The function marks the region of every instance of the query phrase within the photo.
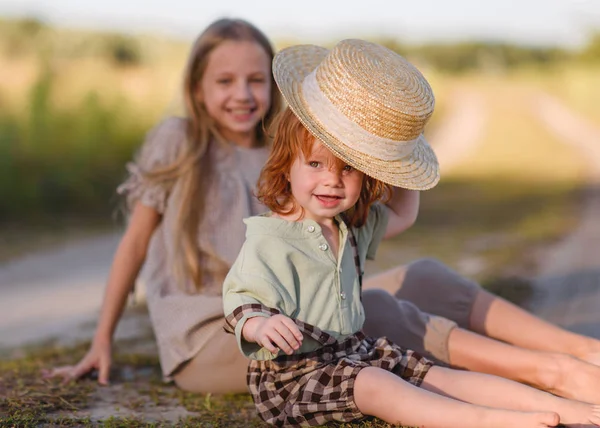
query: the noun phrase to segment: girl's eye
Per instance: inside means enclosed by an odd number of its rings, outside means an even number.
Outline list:
[[[219,84],[225,85],[231,83],[232,80],[230,79],[218,79],[217,82]]]
[[[348,165],[347,165],[342,169],[346,172],[350,172],[355,170],[354,169],[352,166]]]
[[[264,83],[266,80],[263,78],[257,78],[259,77],[250,79],[251,82],[254,83]]]
[[[309,166],[315,168],[316,168],[320,165],[319,162],[315,161],[311,161],[310,163],[309,161]]]

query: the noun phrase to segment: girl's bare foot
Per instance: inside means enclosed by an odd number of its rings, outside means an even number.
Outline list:
[[[562,397],[594,404],[600,404],[600,367],[581,360],[566,354],[556,354],[552,356],[553,364],[545,368],[540,374],[540,384],[535,386]]]

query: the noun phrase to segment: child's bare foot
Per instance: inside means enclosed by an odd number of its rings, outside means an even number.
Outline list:
[[[591,338],[586,338],[585,345],[580,348],[575,352],[571,354],[580,359],[596,366],[600,366],[600,340],[595,339]]]
[[[580,359],[596,366],[600,366],[600,350],[596,352],[592,352],[585,354],[583,354],[580,358]]]
[[[544,370],[544,373],[539,373],[542,379],[540,387],[545,390],[559,396],[589,403],[600,404],[600,367],[578,359],[569,355],[553,354],[554,370]]]
[[[560,412],[560,422],[568,427],[589,428],[600,426],[600,405],[593,405],[582,403],[572,401],[568,407],[570,409]]]
[[[511,411],[512,414],[510,420],[504,419],[502,424],[500,426],[507,427],[505,426],[516,427],[539,428],[556,427],[559,423],[560,418],[558,414],[553,412],[521,412]]]

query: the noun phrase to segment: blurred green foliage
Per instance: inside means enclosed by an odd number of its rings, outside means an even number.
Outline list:
[[[447,73],[461,73],[477,71],[487,72],[508,71],[523,67],[538,66],[548,68],[568,62],[589,62],[600,63],[600,32],[591,34],[586,44],[578,50],[568,50],[564,48],[554,47],[526,46],[496,42],[463,42],[451,44],[442,44],[438,43],[414,46],[403,44],[393,39],[380,39],[380,43],[420,64],[424,64],[439,71]]]
[[[32,221],[47,220],[49,216],[102,216],[106,218],[114,207],[114,189],[124,176],[124,163],[129,159],[151,122],[143,120],[143,113],[134,111],[128,104],[126,99],[107,105],[102,103],[95,92],[86,93],[75,108],[64,110],[54,107],[52,100],[54,77],[51,71],[45,70],[28,93],[28,109],[19,115],[0,112],[0,214],[0,221]]]
[[[35,18],[15,20],[0,19],[0,60],[9,64],[32,63],[35,71],[26,88],[19,92],[9,93],[12,83],[0,82],[0,222],[29,222],[61,216],[97,216],[107,218],[115,206],[115,187],[124,177],[124,165],[141,142],[145,133],[158,118],[157,107],[139,98],[133,103],[141,74],[150,86],[159,88],[165,84],[158,76],[148,77],[148,72],[166,65],[173,67],[173,73],[180,73],[181,66],[173,55],[187,51],[190,44],[142,36],[57,29]],[[558,48],[526,47],[506,44],[481,42],[412,46],[393,39],[379,40],[385,45],[433,69],[446,73],[505,70],[534,65],[547,67],[568,61],[600,62],[600,33],[590,34],[589,43],[577,52]],[[121,86],[105,88],[111,84],[92,86],[70,97],[71,103],[58,102],[71,75],[62,75],[67,66],[71,74],[93,81],[103,82],[105,69],[122,75]],[[93,67],[83,60],[93,59]],[[74,71],[80,62],[87,64]],[[56,87],[60,76],[63,86]],[[165,99],[157,97],[155,105]],[[96,74],[90,75],[90,66]]]
[[[104,33],[82,32],[59,30],[34,18],[30,18],[19,20],[8,20],[0,18],[0,53],[9,58],[21,57],[34,54],[45,57],[49,56],[67,58],[102,57],[114,64],[120,66],[141,65],[144,61],[143,48],[141,39],[135,36],[115,33]]]

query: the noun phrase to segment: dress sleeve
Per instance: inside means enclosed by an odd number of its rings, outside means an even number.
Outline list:
[[[184,119],[172,117],[167,119],[160,123],[149,132],[143,145],[135,161],[127,164],[128,178],[116,189],[119,194],[127,197],[128,206],[132,206],[139,201],[144,205],[156,209],[161,215],[165,211],[168,198],[172,185],[154,182],[147,178],[144,173],[158,168],[167,166],[176,160],[185,145],[186,137],[186,123]]]
[[[275,358],[277,355],[258,345],[244,340],[242,333],[243,326],[248,319],[254,317],[269,317],[281,313],[286,314],[286,303],[282,293],[282,289],[273,278],[269,278],[267,274],[270,270],[266,263],[262,266],[252,254],[254,248],[247,240],[237,259],[230,270],[223,284],[223,303],[226,322],[225,331],[235,334],[239,348],[244,355],[252,359],[261,360],[269,360]],[[262,268],[264,274],[260,274]]]

